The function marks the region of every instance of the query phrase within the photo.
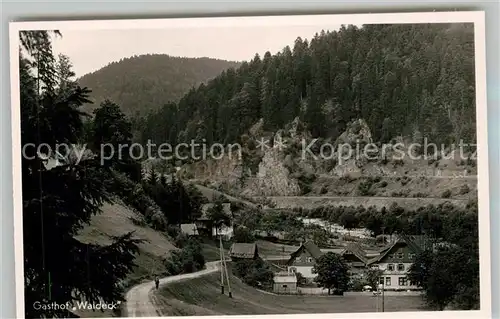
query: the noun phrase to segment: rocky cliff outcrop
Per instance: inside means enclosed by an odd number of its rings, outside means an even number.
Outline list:
[[[248,196],[275,196],[275,194],[279,194],[283,196],[294,196],[300,194],[300,188],[297,181],[295,179],[291,178],[289,169],[285,166],[285,157],[282,151],[277,145],[277,141],[282,138],[280,134],[275,134],[275,140],[272,147],[264,151],[264,155],[258,167],[258,171],[256,175],[249,178],[245,188],[243,191],[243,195]]]

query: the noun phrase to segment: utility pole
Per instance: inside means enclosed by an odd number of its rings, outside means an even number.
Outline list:
[[[223,252],[223,259],[224,257],[223,263],[224,261],[224,267],[227,281],[228,287],[228,294],[229,298],[232,298],[232,293],[231,289],[229,276],[228,273],[227,266],[224,254]]]
[[[220,245],[219,249],[220,257],[220,262],[221,280],[221,294],[224,294],[224,280],[223,261],[224,257],[223,252],[222,238],[220,236]]]
[[[385,312],[385,276],[384,279],[382,286],[382,312]]]
[[[224,253],[222,241],[222,235],[218,238],[220,238],[220,244],[221,266],[221,293],[224,294],[224,283],[223,279],[224,277],[224,273],[225,271],[226,280],[228,287],[228,292],[229,298],[232,298],[232,294],[230,285],[230,281],[227,269],[227,266]]]

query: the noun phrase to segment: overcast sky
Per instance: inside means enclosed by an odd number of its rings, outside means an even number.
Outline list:
[[[311,39],[316,32],[339,29],[340,25],[332,24],[321,26],[287,26],[243,27],[223,28],[219,27],[201,28],[148,29],[112,30],[61,30],[63,37],[53,40],[53,49],[55,54],[63,53],[69,57],[74,66],[74,71],[78,77],[97,70],[110,63],[130,56],[151,53],[157,53],[187,57],[207,57],[238,61],[249,60],[258,52],[262,57],[267,50],[273,54],[279,51],[288,44],[292,49],[295,38]]]

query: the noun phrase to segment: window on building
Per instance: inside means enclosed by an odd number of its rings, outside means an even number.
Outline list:
[[[291,267],[289,270],[289,272],[294,273],[295,275],[296,271],[296,268],[295,267]]]
[[[384,283],[384,277],[379,277],[379,284],[383,285]]]
[[[388,257],[390,259],[394,259],[395,257],[395,255],[393,254],[389,254]]]
[[[398,264],[397,266],[397,270],[400,271],[404,271],[405,269],[405,268],[404,264]]]
[[[404,258],[404,254],[401,252],[397,254],[398,259],[403,259]]]
[[[411,258],[411,260],[415,259],[415,254],[414,253],[409,253],[408,255],[410,260]]]
[[[308,261],[309,263],[313,262],[313,261],[312,257],[308,257]]]
[[[387,269],[389,271],[394,271],[394,264],[388,264]]]
[[[398,282],[399,286],[407,286],[408,282],[406,277],[399,277]]]
[[[386,286],[391,286],[391,277],[386,277],[385,287]]]
[[[287,288],[287,285],[285,284],[284,283],[283,288]]]

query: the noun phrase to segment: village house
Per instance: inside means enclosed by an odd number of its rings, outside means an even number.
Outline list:
[[[256,244],[254,243],[233,243],[231,247],[229,252],[230,258],[234,261],[235,261],[243,259],[256,259],[259,257],[258,252],[258,248]]]
[[[363,249],[358,243],[349,243],[346,248],[341,251],[340,254],[344,259],[349,267],[349,272],[351,277],[363,277],[364,273],[367,268],[369,264],[369,259],[367,258],[367,254]]]
[[[288,271],[291,273],[301,273],[304,278],[309,282],[310,282],[317,276],[311,272],[317,259],[325,253],[332,252],[343,256],[350,268],[350,275],[362,275],[368,264],[368,260],[367,253],[363,250],[359,244],[355,243],[348,244],[345,248],[321,249],[316,246],[312,241],[307,241],[299,247],[296,251],[292,253],[290,258],[287,263]]]
[[[273,282],[273,291],[274,293],[283,294],[293,294],[297,293],[297,279],[296,275],[288,272],[279,272],[274,275]]]
[[[304,277],[307,282],[312,282],[316,275],[312,273],[312,270],[316,261],[324,253],[311,241],[306,241],[305,243],[301,244],[297,250],[292,253],[287,263],[287,269],[289,273],[293,274],[300,273]]]
[[[396,239],[382,250],[378,256],[371,259],[368,263],[371,267],[379,268],[383,272],[379,282],[384,288],[384,290],[415,290],[419,288],[416,285],[407,280],[407,274],[417,254],[421,252],[426,246],[425,238],[421,236],[416,236],[398,235]]]
[[[413,262],[416,255],[421,252],[425,244],[425,239],[421,236],[414,236],[398,235],[395,240],[378,252],[368,252],[361,247],[358,243],[349,243],[346,247],[339,249],[320,249],[311,241],[304,242],[296,251],[292,253],[287,263],[287,269],[289,274],[301,273],[308,283],[312,282],[316,276],[312,270],[317,259],[325,253],[329,252],[333,252],[342,256],[348,265],[351,278],[362,278],[366,270],[370,268],[379,268],[383,273],[379,283],[384,285],[384,290],[413,290],[418,289],[415,285],[409,282],[406,277],[410,267]]]

